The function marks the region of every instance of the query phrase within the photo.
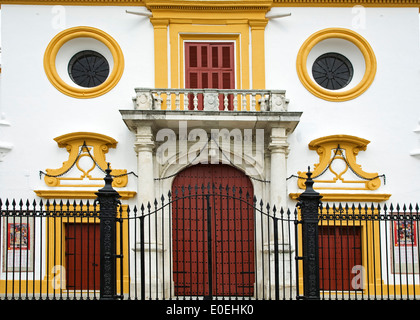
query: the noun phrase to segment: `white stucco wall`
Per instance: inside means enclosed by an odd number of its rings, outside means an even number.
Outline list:
[[[109,151],[106,159],[112,163],[113,168],[137,171],[136,156],[133,146],[134,138],[121,119],[119,109],[131,109],[135,87],[153,87],[154,82],[153,37],[153,28],[147,18],[126,13],[126,7],[31,6],[23,6],[3,5],[2,10],[2,40],[3,52],[2,85],[1,110],[5,113],[11,126],[3,130],[3,140],[13,143],[14,148],[0,165],[0,193],[2,198],[9,197],[23,198],[36,196],[32,190],[41,189],[48,189],[37,173],[48,168],[59,168],[68,157],[67,151],[59,148],[53,138],[70,132],[85,131],[100,133],[110,136],[118,141],[117,148]],[[63,30],[75,26],[90,26],[103,30],[114,38],[121,48],[124,55],[125,68],[121,80],[111,91],[99,97],[91,99],[76,99],[63,94],[53,87],[45,75],[43,64],[44,53],[48,44],[54,36]],[[127,190],[136,191],[136,182],[130,176]]]
[[[312,139],[334,134],[349,134],[370,140],[367,151],[358,153],[358,162],[365,171],[385,174],[387,184],[374,192],[392,194],[391,201],[413,202],[418,201],[420,173],[420,157],[410,156],[410,151],[420,147],[418,135],[412,131],[417,127],[420,114],[418,104],[420,100],[419,84],[419,29],[418,8],[364,8],[356,10],[352,8],[273,8],[271,14],[292,13],[289,17],[270,20],[265,32],[266,84],[267,89],[284,89],[290,102],[288,111],[304,111],[296,131],[289,138],[288,175],[295,174],[318,162],[318,155],[307,147]],[[154,58],[153,27],[147,17],[127,14],[126,10],[142,10],[134,7],[78,6],[32,6],[2,5],[2,80],[0,112],[4,113],[12,126],[2,128],[0,140],[12,143],[14,148],[0,163],[0,196],[20,198],[35,197],[33,190],[47,188],[37,173],[48,168],[59,168],[68,155],[65,149],[59,149],[53,138],[70,132],[89,131],[111,136],[118,141],[117,149],[111,149],[107,155],[114,168],[137,171],[136,155],[133,149],[134,137],[121,120],[120,109],[133,109],[134,87],[154,87]],[[348,28],[361,34],[372,46],[377,60],[376,77],[369,89],[358,98],[344,102],[331,102],[315,97],[300,83],[296,70],[296,56],[303,42],[314,32],[331,27]],[[91,26],[103,30],[115,39],[123,51],[125,63],[124,73],[117,86],[103,96],[91,99],[77,99],[66,96],[53,87],[46,77],[43,66],[43,55],[48,44],[59,31],[75,26]],[[287,183],[290,192],[299,192],[294,178]],[[136,190],[136,181],[130,176],[127,190]]]
[[[418,135],[413,132],[420,117],[419,72],[419,23],[418,8],[273,8],[272,13],[291,13],[291,16],[273,20],[268,23],[266,31],[266,62],[267,88],[286,89],[286,95],[290,100],[289,111],[303,111],[300,123],[289,139],[290,153],[288,160],[288,174],[295,174],[318,162],[318,154],[308,149],[308,143],[316,138],[336,134],[345,134],[357,136],[371,141],[365,152],[360,152],[357,158],[359,163],[366,172],[375,172],[386,175],[386,185],[379,188],[375,193],[391,193],[391,202],[418,202],[420,171],[420,158],[410,156],[410,151],[418,147]],[[306,39],[314,33],[325,28],[348,28],[362,35],[370,44],[375,54],[377,62],[377,71],[374,81],[367,91],[355,99],[343,102],[328,102],[312,95],[300,82],[296,70],[296,59],[298,51]],[[298,192],[295,178],[288,181],[289,192]]]

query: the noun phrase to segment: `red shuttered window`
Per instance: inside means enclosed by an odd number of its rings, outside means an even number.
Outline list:
[[[185,42],[185,87],[189,89],[203,89],[207,88],[222,89],[235,89],[234,62],[234,42]],[[198,110],[203,110],[203,98],[200,94]],[[223,111],[223,96],[220,96],[219,109]],[[189,109],[193,109],[192,97],[190,97]],[[229,97],[229,109],[232,109],[232,97]]]

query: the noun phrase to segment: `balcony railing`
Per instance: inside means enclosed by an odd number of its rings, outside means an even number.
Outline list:
[[[288,101],[285,97],[285,90],[252,90],[230,89],[182,89],[156,88],[152,89],[144,88],[136,88],[136,97],[133,98],[135,109],[140,110],[176,110],[207,111],[237,111],[250,112],[261,111],[286,112]]]

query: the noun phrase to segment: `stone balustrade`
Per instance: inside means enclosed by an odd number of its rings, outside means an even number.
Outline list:
[[[133,98],[134,106],[136,110],[185,110],[198,111],[202,110],[207,111],[239,111],[248,112],[263,111],[286,112],[288,101],[285,97],[285,90],[252,90],[230,89],[176,89],[164,88],[160,89],[156,88],[152,89],[146,88],[136,88],[136,97]]]

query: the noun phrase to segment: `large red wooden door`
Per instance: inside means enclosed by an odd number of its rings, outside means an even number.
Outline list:
[[[252,183],[242,172],[228,165],[197,165],[180,172],[174,180],[172,189],[174,198],[172,220],[173,242],[173,270],[176,295],[221,296],[253,296],[254,287],[254,212],[252,208],[253,190]],[[202,192],[201,186],[209,183],[216,186],[209,196],[201,196]],[[181,187],[187,187],[182,195]],[[188,186],[192,186],[192,191],[188,190]],[[206,187],[203,193],[207,193]],[[196,184],[198,189],[196,194]]]
[[[74,289],[79,290],[100,290],[100,231],[99,224],[87,223],[68,223],[65,230],[66,234],[66,274],[67,288],[70,290]]]
[[[185,87],[191,89],[203,89],[207,88],[220,89],[235,89],[234,62],[234,42],[185,42]],[[203,95],[198,96],[199,102],[198,109],[203,110]],[[223,95],[219,96],[219,109],[224,110]],[[233,109],[233,97],[229,95],[229,109]],[[192,96],[190,96],[189,108],[193,110]]]
[[[361,249],[361,232],[360,227],[319,226],[319,245],[320,267],[320,288],[323,290],[354,290],[358,288],[352,288],[352,278],[356,275],[351,272],[353,267],[362,264]]]

